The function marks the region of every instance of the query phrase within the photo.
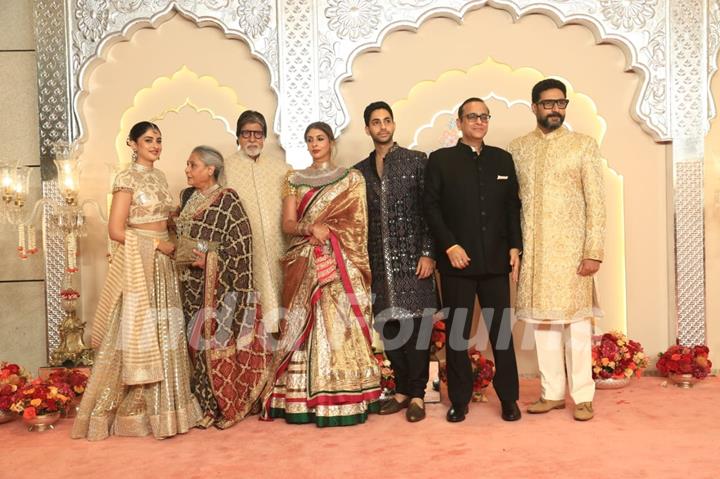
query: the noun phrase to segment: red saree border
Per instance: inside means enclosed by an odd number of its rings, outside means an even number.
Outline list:
[[[318,191],[321,191],[317,188],[312,188],[306,192],[297,208],[297,216],[299,220],[305,214],[307,206]]]
[[[362,401],[371,402],[377,400],[381,394],[380,388],[373,388],[356,393],[330,394],[320,394],[309,399],[305,398],[287,398],[286,394],[280,393],[273,393],[271,399],[282,399],[288,403],[306,403],[308,408],[313,408],[319,406],[335,406],[355,404]]]
[[[357,297],[352,286],[347,269],[346,269],[342,255],[338,239],[334,233],[330,231],[330,240],[340,274],[342,283],[354,314],[361,327],[364,336],[369,346],[372,344],[369,328],[357,301]]]

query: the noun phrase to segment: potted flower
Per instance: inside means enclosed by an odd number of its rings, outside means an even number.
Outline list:
[[[597,387],[601,389],[609,389],[623,387],[628,384],[631,377],[636,376],[641,376],[642,370],[648,366],[648,361],[641,344],[628,338],[625,334],[618,331],[613,331],[604,334],[598,338],[592,348],[593,376]]]
[[[668,376],[673,383],[680,387],[687,388],[692,387],[694,383],[708,376],[711,370],[712,363],[709,359],[709,348],[704,345],[689,346],[674,345],[667,349],[664,353],[660,353],[656,366],[659,371],[665,376]]]
[[[382,393],[381,399],[389,398],[395,391],[396,385],[394,373],[393,369],[391,367],[391,362],[385,358],[384,353],[375,353],[375,357],[381,372],[381,378],[380,385]]]
[[[440,320],[433,322],[433,327],[431,335],[431,354],[434,354],[443,349],[445,345],[446,339],[446,328],[445,321]]]
[[[11,421],[17,416],[10,408],[13,402],[13,398],[18,389],[24,386],[30,377],[29,373],[16,364],[4,362],[0,362],[0,424]]]
[[[80,400],[87,386],[88,379],[88,375],[80,369],[68,368],[58,368],[50,373],[47,380],[52,385],[58,387],[65,385],[71,389],[74,395],[70,405],[65,409],[64,417],[75,417]]]
[[[18,389],[14,396],[10,410],[22,416],[31,431],[35,430],[42,431],[48,429],[52,429],[52,425],[60,418],[60,414],[67,408],[74,395],[71,388],[67,384],[53,385],[38,378]]]
[[[488,400],[485,391],[488,385],[492,382],[495,372],[494,362],[488,359],[480,352],[472,348],[468,352],[471,363],[473,376],[473,391],[472,402],[487,402]],[[440,381],[444,383],[447,381],[447,367],[444,362],[440,365],[438,373]]]
[[[491,383],[495,373],[495,367],[493,361],[486,358],[478,351],[472,348],[469,352],[474,379],[473,384],[473,393],[472,402],[487,402],[488,400],[485,391],[488,385]]]

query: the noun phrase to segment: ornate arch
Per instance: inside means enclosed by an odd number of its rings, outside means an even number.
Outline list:
[[[51,146],[58,139],[74,140],[83,134],[75,110],[84,95],[83,81],[92,63],[113,43],[126,40],[140,28],[157,27],[176,12],[202,26],[211,25],[221,29],[226,37],[244,40],[250,47],[251,53],[270,69],[271,86],[279,98],[274,127],[287,153],[296,163],[306,156],[301,134],[305,125],[319,118],[331,123],[339,133],[349,123],[347,109],[340,92],[340,84],[352,75],[352,61],[361,53],[378,49],[387,35],[396,30],[417,30],[428,18],[447,17],[459,22],[467,12],[487,6],[507,11],[515,21],[529,14],[543,14],[559,25],[582,24],[592,32],[597,43],[617,44],[626,57],[625,69],[637,73],[642,80],[630,109],[633,117],[655,141],[672,141],[673,174],[667,190],[673,194],[674,205],[668,216],[674,222],[677,311],[677,329],[683,342],[700,342],[705,339],[702,199],[704,135],[716,110],[709,88],[709,79],[717,72],[720,49],[720,0],[410,0],[36,0],[36,14],[41,159],[44,196],[57,196]],[[62,317],[58,296],[63,269],[52,261],[63,244],[49,232],[45,239],[49,344],[57,343],[57,327]]]
[[[417,30],[427,20],[438,17],[447,17],[461,23],[464,16],[470,11],[487,6],[507,11],[515,21],[529,14],[542,14],[552,19],[559,27],[570,24],[579,24],[589,28],[598,43],[610,43],[620,47],[626,57],[626,69],[640,75],[642,82],[630,112],[645,131],[658,141],[670,140],[666,90],[667,58],[665,51],[666,21],[665,0],[638,0],[629,6],[614,0],[594,0],[542,2],[526,0],[453,0],[439,1],[417,0],[391,0],[382,8],[379,1],[350,2],[339,0],[328,0],[323,23],[318,26],[318,65],[329,65],[328,69],[319,69],[320,83],[332,86],[321,90],[318,95],[325,100],[321,109],[322,117],[341,130],[346,127],[349,121],[346,107],[339,90],[341,82],[352,76],[352,64],[355,58],[364,52],[378,50],[387,35],[396,30]],[[358,6],[355,10],[349,10],[351,4]]]
[[[241,0],[234,2],[227,0],[181,0],[177,1],[157,0],[76,0],[71,8],[69,16],[70,28],[71,81],[72,114],[74,138],[81,138],[84,133],[82,121],[77,115],[82,100],[87,94],[86,83],[88,74],[96,63],[103,60],[112,45],[130,39],[134,33],[143,28],[157,28],[177,13],[194,22],[200,27],[211,26],[220,29],[227,38],[241,40],[249,46],[251,55],[261,61],[270,71],[271,87],[278,96],[278,59],[275,11],[268,2]],[[256,9],[242,7],[251,4],[256,5]]]

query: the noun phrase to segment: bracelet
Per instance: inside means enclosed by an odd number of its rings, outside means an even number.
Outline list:
[[[153,241],[153,249],[156,250],[157,250],[160,243],[160,240],[156,238],[154,238]]]
[[[306,236],[310,235],[310,232],[311,226],[298,222],[296,226],[296,231],[298,235],[302,236]]]

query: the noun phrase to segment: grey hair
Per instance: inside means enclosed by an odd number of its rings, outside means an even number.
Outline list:
[[[224,168],[224,160],[222,154],[217,150],[209,146],[203,145],[195,147],[190,154],[197,154],[205,165],[214,167],[214,171],[213,175],[215,180],[218,181]]]

